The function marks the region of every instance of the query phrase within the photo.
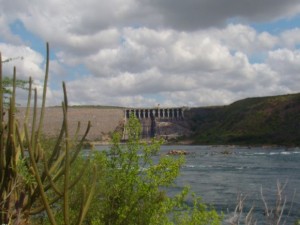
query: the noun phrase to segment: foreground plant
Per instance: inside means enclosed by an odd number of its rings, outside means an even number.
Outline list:
[[[288,224],[288,220],[293,207],[295,192],[294,193],[293,198],[289,206],[287,203],[287,198],[284,194],[285,189],[287,185],[287,181],[283,184],[277,181],[277,185],[276,198],[275,204],[271,207],[267,202],[263,193],[263,190],[261,186],[260,192],[264,207],[264,224],[277,225],[281,225]],[[244,204],[247,198],[247,196],[238,195],[238,202],[232,217],[228,219],[229,223],[232,225],[237,225],[242,223],[246,225],[253,225],[260,224],[263,222],[261,217],[260,220],[256,218],[253,212],[255,207],[253,205],[249,211],[244,212]],[[299,224],[299,219],[293,224]]]
[[[31,216],[45,212],[48,217],[51,224],[58,224],[57,219],[55,215],[60,203],[63,214],[63,221],[58,222],[61,224],[82,224],[88,209],[95,188],[96,180],[95,171],[91,182],[89,194],[87,193],[86,188],[82,187],[82,197],[81,206],[77,214],[76,220],[71,220],[69,209],[70,205],[69,200],[70,190],[76,185],[84,173],[84,169],[77,177],[71,179],[70,172],[75,161],[81,149],[84,140],[90,128],[89,124],[83,137],[78,142],[77,140],[80,124],[74,137],[69,137],[68,122],[68,110],[66,88],[63,83],[64,99],[62,103],[63,115],[63,120],[60,132],[56,139],[52,149],[45,149],[42,141],[43,127],[49,66],[49,47],[47,43],[47,52],[46,67],[42,100],[39,119],[37,115],[37,89],[32,90],[32,79],[29,80],[29,86],[27,107],[26,114],[24,121],[17,121],[15,117],[16,106],[15,102],[16,96],[16,68],[14,71],[12,91],[7,112],[4,108],[4,99],[2,73],[2,62],[0,68],[0,177],[0,224],[29,224]],[[33,107],[31,107],[32,91],[34,94],[33,99]],[[31,108],[33,111],[33,117],[29,118]],[[85,164],[89,164],[88,159]]]
[[[98,152],[94,154],[93,159],[99,173],[99,177],[96,188],[97,192],[92,201],[86,220],[86,224],[101,225],[119,225],[136,224],[144,225],[149,224],[153,225],[174,224],[206,224],[221,224],[221,219],[216,211],[201,203],[200,199],[191,197],[187,188],[185,188],[177,193],[169,194],[180,171],[181,166],[185,163],[184,156],[177,157],[172,157],[165,155],[160,155],[160,145],[163,143],[159,140],[152,140],[151,144],[142,142],[140,138],[141,134],[141,126],[137,118],[132,115],[126,127],[126,131],[128,135],[128,140],[125,145],[120,143],[121,134],[114,134],[111,147],[106,151]],[[76,200],[74,203],[74,210],[76,210]],[[76,192],[71,195],[76,197]]]

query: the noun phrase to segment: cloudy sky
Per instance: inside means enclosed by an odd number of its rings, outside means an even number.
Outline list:
[[[61,82],[66,80],[70,104],[75,105],[84,104],[129,106],[134,107],[145,106],[152,107],[158,104],[162,106],[202,106],[226,104],[248,97],[285,94],[300,92],[300,0],[156,0],[0,0],[0,49],[3,59],[14,58],[13,60],[4,64],[3,70],[6,75],[11,75],[13,66],[17,66],[18,77],[22,79],[33,78],[36,87],[40,90],[44,74],[45,58],[45,43],[49,42],[51,50],[50,77],[48,92],[48,105],[60,105],[62,98]]]

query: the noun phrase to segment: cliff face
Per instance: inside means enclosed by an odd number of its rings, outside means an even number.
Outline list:
[[[227,106],[202,108],[194,108],[185,114],[189,119],[190,126],[193,133],[193,139],[195,143],[202,144],[266,144],[289,145],[300,145],[300,94],[293,94],[289,95],[244,99]]]

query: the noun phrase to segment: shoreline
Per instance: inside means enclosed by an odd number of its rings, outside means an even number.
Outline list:
[[[161,144],[164,145],[168,146],[175,145],[179,145],[186,146],[184,145],[197,146],[214,146],[230,148],[240,147],[245,148],[250,148],[248,149],[255,148],[269,149],[276,148],[283,148],[288,151],[289,149],[296,148],[300,148],[300,146],[296,145],[282,145],[262,144],[257,144],[253,145],[239,144],[196,144],[191,141],[193,140],[184,140],[186,141],[170,142],[166,142]],[[90,141],[85,144],[92,146],[107,146],[112,145],[111,141]],[[143,140],[141,141],[147,141],[150,145],[151,141],[152,140]],[[126,144],[126,141],[120,143],[125,144]]]

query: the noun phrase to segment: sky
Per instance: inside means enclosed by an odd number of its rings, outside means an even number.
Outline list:
[[[3,60],[14,59],[3,64],[3,73],[10,77],[16,65],[18,79],[32,78],[40,96],[44,77],[46,42],[50,44],[50,77],[47,92],[47,105],[60,105],[62,100],[62,81],[66,82],[69,101],[69,105],[104,105],[134,107],[153,107],[159,105],[165,107],[183,106],[192,107],[230,104],[235,101],[249,97],[287,94],[300,92],[300,0],[149,0],[0,0],[0,50]],[[20,102],[26,97],[21,91]]]

